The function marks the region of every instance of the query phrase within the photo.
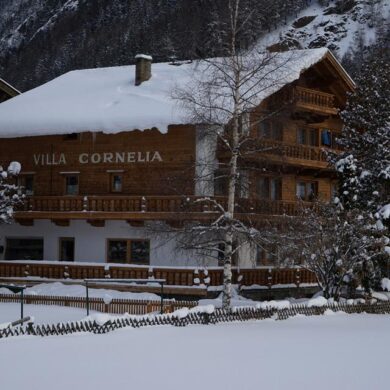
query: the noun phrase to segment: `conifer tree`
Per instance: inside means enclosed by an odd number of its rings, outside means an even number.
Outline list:
[[[344,206],[350,209],[356,208],[376,214],[377,218],[382,220],[388,218],[386,211],[389,206],[390,164],[390,64],[383,59],[378,58],[374,61],[363,65],[362,70],[356,81],[357,85],[356,91],[349,96],[346,108],[341,114],[345,125],[341,137],[338,141],[345,151],[334,159],[335,165],[340,177],[340,187],[339,196]]]

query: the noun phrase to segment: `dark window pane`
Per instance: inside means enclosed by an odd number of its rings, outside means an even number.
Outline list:
[[[297,144],[302,144],[302,145],[306,144],[306,130],[302,128],[299,128],[297,131]]]
[[[311,201],[315,199],[317,196],[317,183],[315,182],[309,182],[311,183],[307,183],[307,200]]]
[[[260,177],[258,183],[258,195],[260,199],[267,200],[270,198],[270,179],[267,177]]]
[[[150,256],[150,248],[149,241],[131,241],[130,248],[131,253],[130,254],[131,261],[132,263],[143,264],[149,264]]]
[[[127,241],[125,240],[110,240],[108,243],[108,262],[126,263],[127,261]]]
[[[31,175],[27,175],[29,176],[25,176],[25,184],[24,182],[25,191],[26,195],[33,195],[33,189],[34,177]]]
[[[309,129],[309,144],[312,146],[318,146],[318,133],[317,129]]]
[[[303,182],[298,182],[296,186],[296,196],[301,199],[304,200],[306,195],[306,184]]]
[[[60,238],[60,261],[74,261],[74,238]]]
[[[271,185],[271,191],[270,195],[271,200],[280,200],[281,198],[281,185],[282,187],[281,179],[272,179],[270,183]]]
[[[73,175],[71,176],[66,176],[66,194],[69,195],[77,195],[79,190],[78,189],[78,177],[77,175]]]
[[[6,238],[6,245],[5,260],[43,260],[43,239],[38,239],[10,238]]]
[[[273,123],[273,139],[278,141],[282,141],[283,137],[283,126],[281,122],[277,121]]]
[[[332,135],[330,131],[331,130],[323,129],[321,132],[321,142],[323,146],[329,146],[329,148],[332,144]]]
[[[259,130],[258,132],[259,138],[268,138],[268,140],[271,136],[271,126],[270,121],[266,120],[259,123]]]
[[[122,190],[122,175],[112,175],[112,191],[115,192],[121,192]]]

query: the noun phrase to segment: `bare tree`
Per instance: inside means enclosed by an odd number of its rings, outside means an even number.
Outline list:
[[[260,245],[262,240],[256,227],[256,221],[246,214],[251,211],[250,202],[239,202],[237,198],[246,198],[249,181],[244,169],[249,169],[246,160],[256,158],[257,162],[261,161],[261,155],[275,147],[265,145],[254,128],[259,122],[279,114],[284,105],[280,102],[278,110],[271,106],[261,107],[261,102],[288,83],[294,70],[294,53],[272,53],[255,46],[248,50],[242,41],[253,21],[251,11],[245,0],[230,0],[226,2],[230,18],[219,35],[223,38],[223,57],[201,60],[195,64],[191,83],[175,90],[174,97],[179,100],[192,123],[198,124],[198,147],[200,154],[197,159],[196,176],[196,193],[205,196],[196,201],[205,209],[211,211],[207,222],[195,223],[186,226],[178,241],[182,247],[193,250],[205,256],[218,256],[223,262],[224,272],[223,308],[230,307],[232,292],[232,263],[235,256],[245,245]],[[219,179],[226,180],[225,198],[214,197],[214,182]],[[217,161],[217,151],[224,155]],[[259,169],[258,165],[250,169]],[[240,49],[245,46],[245,50]]]

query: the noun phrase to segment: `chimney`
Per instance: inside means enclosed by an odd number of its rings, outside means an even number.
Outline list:
[[[151,69],[152,57],[147,55],[141,54],[139,54],[135,56],[136,63],[136,67],[135,84],[137,86],[141,84],[141,83],[150,79],[151,77]]]

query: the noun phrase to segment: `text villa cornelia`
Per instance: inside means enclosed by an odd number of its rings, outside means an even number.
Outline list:
[[[91,153],[82,153],[78,155],[78,162],[81,164],[86,164],[90,163],[94,164],[105,163],[137,163],[160,162],[164,161],[163,160],[159,151],[148,151],[144,152],[117,152]],[[41,166],[48,165],[67,165],[67,158],[65,153],[55,154],[46,153],[48,154],[33,154],[34,163],[36,166],[41,165]]]

